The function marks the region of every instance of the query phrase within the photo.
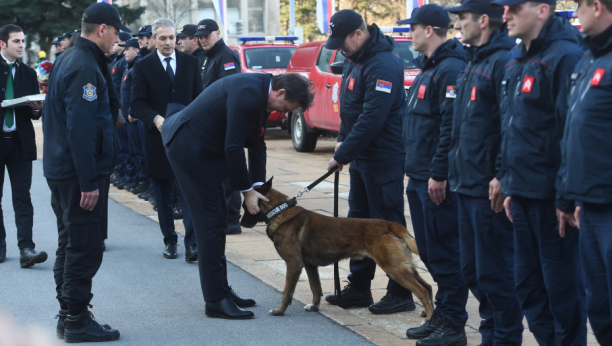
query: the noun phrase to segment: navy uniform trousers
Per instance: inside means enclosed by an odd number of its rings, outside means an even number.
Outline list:
[[[612,215],[612,204],[599,204],[583,203],[581,214],[579,237],[580,253],[585,281],[587,310],[590,323],[599,345],[612,345]]]
[[[491,209],[491,201],[486,197],[476,197],[458,193],[459,228],[461,248],[461,274],[467,285],[479,302],[479,314],[482,319],[479,329],[482,336],[482,344],[489,345],[522,345],[523,317],[514,283],[514,249],[512,224],[504,212],[496,213]]]
[[[541,200],[512,196],[512,211],[515,253],[515,282],[522,309],[528,321],[529,329],[534,335],[539,345],[586,345],[586,321],[585,292],[580,264],[578,245],[578,229],[567,226],[564,239],[559,236],[554,200]]]
[[[367,218],[380,219],[397,222],[406,228],[404,212],[403,183],[404,176],[403,169],[403,161],[397,160],[366,160],[356,159],[350,165],[349,171],[350,177],[349,208],[348,218]],[[367,257],[361,260],[350,260],[350,272],[348,279],[354,287],[361,291],[370,291],[371,281],[375,275],[376,265],[375,261]],[[412,292],[390,279],[387,288],[388,292],[394,296],[412,299]]]
[[[426,266],[438,286],[438,290],[435,296],[435,306],[434,313],[442,316],[449,320],[451,325],[455,329],[464,329],[468,315],[465,308],[468,296],[468,288],[461,275],[460,260],[460,250],[457,205],[457,197],[455,193],[451,193],[447,185],[445,200],[439,205],[434,204],[430,199],[428,192],[428,181],[410,178],[406,192],[411,214],[414,232],[420,257]]]

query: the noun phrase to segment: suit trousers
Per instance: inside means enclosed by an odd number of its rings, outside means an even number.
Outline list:
[[[380,219],[397,222],[406,227],[404,212],[403,183],[403,162],[396,160],[363,160],[357,159],[350,164],[349,172],[350,176],[349,209],[348,218],[367,218]],[[370,257],[359,260],[350,260],[350,272],[348,279],[354,287],[362,291],[370,291],[371,281],[375,276],[376,264]],[[412,292],[397,283],[389,277],[387,289],[390,294],[413,300]]]
[[[21,249],[28,248],[36,248],[32,239],[33,221],[33,206],[31,200],[30,190],[32,179],[32,161],[23,158],[22,146],[18,131],[11,132],[11,138],[0,138],[2,142],[0,149],[0,165],[1,169],[0,178],[0,199],[1,201],[5,174],[5,167],[8,172],[11,186],[13,207],[15,214],[15,219],[17,230],[18,247]],[[2,209],[0,207],[0,240],[6,239],[6,231],[4,225]]]
[[[583,203],[581,214],[579,237],[580,252],[586,287],[586,298],[589,321],[599,345],[612,345],[612,215],[612,204],[599,204]]]
[[[459,233],[458,227],[457,198],[456,194],[451,192],[447,186],[445,200],[439,206],[432,202],[428,193],[428,181],[410,178],[406,192],[409,205],[415,238],[421,259],[424,263],[438,286],[438,290],[435,296],[435,313],[448,319],[454,329],[464,329],[468,316],[466,309],[468,294],[468,288],[461,275]]]
[[[241,198],[241,191],[233,191],[229,177],[225,180],[224,184],[228,214],[228,220],[235,220],[240,218],[240,211],[242,203]]]
[[[227,263],[225,255],[226,236],[225,231],[227,224],[227,210],[225,189],[222,183],[215,187],[209,187],[189,174],[173,159],[172,142],[170,148],[166,148],[167,156],[179,183],[181,189],[184,193],[186,204],[182,204],[193,211],[193,221],[196,237],[198,252],[198,262],[202,292],[206,302],[216,302],[229,297],[230,293],[227,277]],[[202,172],[202,177],[206,176],[207,172]]]
[[[173,214],[173,204],[172,200],[173,186],[173,179],[153,179],[154,190],[160,228],[164,237],[164,244],[177,243],[178,236],[175,230]],[[183,221],[185,228],[185,234],[184,243],[186,248],[192,245],[196,244],[194,229],[190,212],[184,199],[183,194],[180,190],[179,192],[183,213]]]
[[[528,321],[529,329],[534,335],[539,345],[586,345],[586,317],[585,292],[580,263],[578,243],[578,232],[576,228],[567,227],[565,238],[559,236],[554,200],[541,200],[512,196],[512,211],[515,253],[515,282],[522,309]]]
[[[77,177],[63,180],[55,180],[47,179],[48,185],[51,191],[51,205],[57,219],[58,231],[58,248],[56,252],[56,259],[53,271],[56,284],[57,298],[62,309],[68,309],[71,315],[77,315],[86,309],[93,296],[91,292],[93,278],[101,265],[103,256],[101,224],[106,201],[108,197],[106,189],[100,188],[98,202],[92,211],[87,211],[80,207],[81,191]],[[98,183],[100,187],[104,185],[104,177],[98,177]]]
[[[482,344],[489,345],[522,345],[523,317],[514,283],[514,249],[512,224],[504,212],[496,213],[491,209],[491,201],[486,197],[475,197],[463,194],[458,194],[459,227],[461,250],[461,274],[468,287],[479,301],[479,314],[482,320],[479,329],[482,336]]]

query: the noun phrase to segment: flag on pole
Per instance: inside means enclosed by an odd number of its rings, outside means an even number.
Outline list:
[[[406,0],[406,19],[410,18],[411,16],[412,11],[418,7],[422,6],[425,4],[425,0]]]
[[[222,26],[223,25],[224,30],[222,33],[224,37],[226,33],[227,34],[233,32],[233,28],[229,22],[227,20],[227,4],[226,0],[213,0],[213,5],[215,10],[221,21]]]
[[[104,2],[112,5],[112,0],[97,0],[97,2]]]
[[[334,12],[335,4],[335,0],[317,0],[316,7],[316,14],[318,27],[321,33],[329,33],[329,26],[330,20]]]

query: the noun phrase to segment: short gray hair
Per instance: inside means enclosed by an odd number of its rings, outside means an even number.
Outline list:
[[[171,26],[174,30],[176,34],[176,28],[175,24],[171,19],[167,18],[160,18],[156,20],[155,20],[152,25],[152,34],[155,38],[157,35],[157,29],[164,27]]]

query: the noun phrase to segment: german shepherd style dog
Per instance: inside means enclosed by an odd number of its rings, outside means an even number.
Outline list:
[[[337,218],[325,216],[305,209],[299,206],[293,206],[278,214],[279,210],[287,208],[287,203],[291,204],[287,196],[272,188],[272,178],[264,184],[254,189],[268,198],[269,202],[259,200],[260,212],[256,215],[250,214],[243,203],[245,212],[241,222],[242,227],[252,228],[259,222],[268,222],[266,232],[274,244],[279,255],[286,263],[287,268],[286,281],[282,301],[279,307],[270,311],[271,315],[282,316],[291,303],[295,288],[303,268],[305,267],[314,300],[303,308],[307,311],[318,311],[321,299],[323,294],[318,271],[318,266],[325,266],[347,258],[359,258],[370,257],[394,280],[414,293],[424,306],[426,318],[430,319],[433,313],[432,288],[419,274],[412,261],[412,253],[418,254],[416,242],[406,229],[398,223],[377,219]]]

